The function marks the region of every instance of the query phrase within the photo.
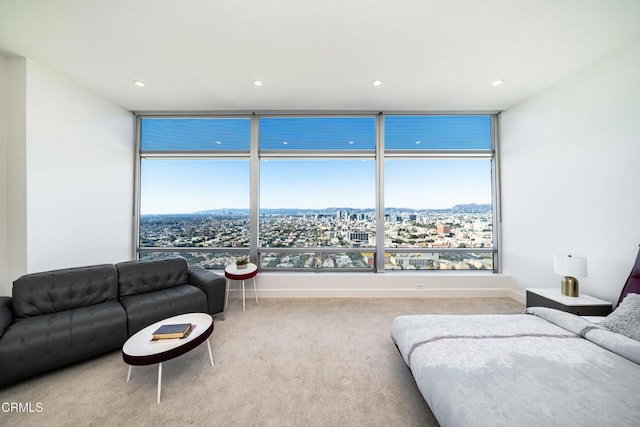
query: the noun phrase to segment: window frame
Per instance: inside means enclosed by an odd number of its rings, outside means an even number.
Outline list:
[[[355,272],[366,272],[400,274],[384,268],[385,252],[400,253],[466,252],[470,253],[489,252],[493,254],[493,270],[473,270],[474,273],[486,272],[499,273],[501,269],[500,259],[501,223],[500,216],[499,123],[497,111],[466,112],[429,112],[411,111],[407,112],[335,111],[304,112],[300,111],[274,112],[251,112],[243,111],[202,113],[180,112],[135,112],[136,130],[135,138],[136,152],[134,170],[133,257],[137,258],[141,253],[158,252],[186,253],[190,252],[235,253],[246,256],[247,248],[140,247],[140,171],[142,159],[233,159],[250,159],[250,184],[249,255],[252,261],[259,264],[260,254],[279,252],[326,253],[374,252],[375,263],[372,269],[350,268],[291,269],[275,268],[261,268],[268,271],[315,271],[348,273]],[[319,158],[330,159],[373,159],[375,163],[375,192],[376,248],[273,248],[259,247],[259,212],[260,160],[265,159],[292,159],[310,160]],[[493,234],[493,248],[385,248],[384,243],[384,160],[395,158],[487,158],[491,160],[491,175]],[[259,119],[269,117],[319,117],[374,117],[374,150],[342,150],[338,151],[322,150],[259,150]],[[384,150],[384,118],[392,116],[432,116],[447,116],[458,116],[482,115],[490,117],[491,148],[486,150]],[[146,118],[247,118],[251,119],[250,144],[249,151],[225,150],[205,151],[201,150],[141,151],[141,120]],[[450,270],[411,270],[422,274],[443,273]],[[458,273],[463,270],[451,270]]]

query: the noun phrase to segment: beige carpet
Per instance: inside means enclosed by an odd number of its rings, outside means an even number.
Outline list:
[[[126,382],[127,368],[118,351],[0,389],[0,402],[31,403],[33,410],[39,401],[43,412],[22,413],[0,412],[0,425],[75,426],[139,425],[172,426],[198,425],[209,426],[438,426],[390,338],[391,322],[396,315],[430,313],[517,313],[522,311],[522,305],[508,298],[453,299],[264,299],[258,304],[248,298],[246,313],[242,312],[241,303],[234,297],[224,320],[216,320],[211,343],[215,367],[210,366],[205,344],[185,355],[163,364],[162,402],[156,405],[157,366],[134,367],[130,383]]]

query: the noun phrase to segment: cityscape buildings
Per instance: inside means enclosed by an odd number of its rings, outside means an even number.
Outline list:
[[[345,208],[341,209],[308,210],[272,209],[259,217],[259,240],[260,266],[264,268],[287,269],[375,269],[376,235],[375,210]],[[390,209],[385,215],[384,240],[386,270],[493,270],[493,255],[491,251],[473,252],[478,248],[493,248],[493,219],[490,205],[473,205],[481,207],[468,212],[456,210],[436,210]],[[247,210],[226,209],[200,213],[177,215],[141,215],[139,247],[159,250],[142,252],[142,257],[166,256],[172,248],[193,248],[193,251],[179,253],[193,262],[209,268],[222,268],[240,256],[237,250],[225,252],[224,248],[246,248],[245,256],[249,251],[250,238],[249,227],[249,214]],[[216,247],[216,251],[203,250]]]

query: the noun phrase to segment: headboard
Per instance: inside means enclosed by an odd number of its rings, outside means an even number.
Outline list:
[[[637,258],[629,276],[622,290],[620,297],[618,301],[618,306],[621,302],[628,293],[640,293],[640,250],[637,257]]]

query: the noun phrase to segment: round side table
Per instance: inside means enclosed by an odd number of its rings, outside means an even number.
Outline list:
[[[225,269],[225,276],[227,280],[225,303],[225,311],[228,304],[229,287],[230,287],[231,280],[241,281],[242,285],[242,291],[243,311],[246,311],[245,306],[245,280],[253,279],[254,294],[256,302],[258,302],[257,289],[256,290],[255,276],[257,275],[258,271],[257,265],[252,263],[248,263],[245,268],[239,269],[235,263],[228,265]]]

